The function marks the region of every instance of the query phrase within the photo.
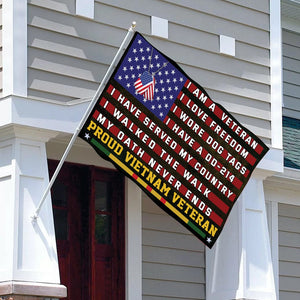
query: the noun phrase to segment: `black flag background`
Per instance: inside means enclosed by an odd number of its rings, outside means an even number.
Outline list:
[[[211,248],[220,234],[232,207],[248,181],[253,170],[268,150],[267,146],[257,137],[237,121],[225,108],[211,100],[203,88],[186,75],[182,69],[173,61],[154,47],[136,32],[133,38],[81,131],[79,136],[92,145],[101,156],[113,162],[115,166],[133,180],[148,194],[151,199]]]

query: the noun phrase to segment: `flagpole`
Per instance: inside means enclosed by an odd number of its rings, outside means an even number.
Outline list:
[[[112,62],[98,88],[87,109],[79,124],[76,129],[57,167],[43,195],[39,203],[33,216],[31,217],[33,222],[36,222],[40,211],[43,204],[60,170],[70,151],[79,133],[86,121],[95,104],[106,85],[108,80],[111,75],[118,60],[122,53],[125,49],[124,47],[128,41],[128,40],[132,35],[136,26],[136,22],[132,22],[130,27]]]

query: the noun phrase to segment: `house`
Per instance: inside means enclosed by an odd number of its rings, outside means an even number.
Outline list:
[[[265,185],[269,227],[269,231],[273,246],[272,254],[273,258],[273,265],[275,272],[275,279],[278,283],[279,299],[297,299],[299,296],[299,246],[300,242],[299,233],[299,218],[300,214],[299,201],[299,139],[299,77],[299,58],[300,26],[299,11],[300,13],[299,1],[288,1],[284,0],[281,4],[282,26],[282,58],[283,80],[283,138],[284,160],[284,172],[270,177],[266,180]]]
[[[167,0],[136,1],[102,0],[1,0],[0,5],[1,24],[0,137],[0,210],[2,214],[0,230],[0,299],[21,300],[54,299],[83,300],[87,299],[170,300],[206,299],[211,300],[245,299],[266,300],[298,300],[300,293],[300,257],[299,138],[300,6],[299,0],[256,0],[248,1],[226,0],[195,1]],[[178,63],[190,77],[203,86],[213,100],[222,105],[242,123],[267,144],[270,150],[258,166],[231,212],[223,231],[213,248],[209,249],[187,230],[159,208],[131,181],[123,176],[110,162],[103,159],[86,143],[77,138],[36,220],[33,217],[51,177],[81,119],[133,20],[137,22],[137,29],[154,45]]]

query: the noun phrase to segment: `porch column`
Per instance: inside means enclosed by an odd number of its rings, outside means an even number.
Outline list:
[[[142,299],[142,193],[140,188],[133,182],[130,179],[126,178],[126,186],[125,190],[126,196],[126,264],[126,300],[138,300]]]
[[[1,215],[0,238],[0,299],[6,299],[17,300],[21,294],[24,299],[33,300],[37,297],[60,298],[66,296],[66,288],[60,285],[60,281],[51,200],[49,195],[41,210],[37,223],[32,223],[32,217],[49,180],[45,144],[51,135],[45,131],[26,128],[22,126],[11,125],[0,129],[0,209]]]
[[[206,265],[207,269],[207,300],[230,300],[235,299],[268,300],[272,300],[276,299],[276,294],[271,254],[270,241],[268,231],[263,184],[264,177],[256,173],[252,176],[240,197],[235,204],[229,216],[225,226],[217,242],[212,249],[207,249],[206,253],[207,257],[207,261]]]

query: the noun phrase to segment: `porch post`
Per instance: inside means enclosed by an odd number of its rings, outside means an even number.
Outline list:
[[[207,300],[211,300],[215,299],[222,300],[242,299],[261,300],[272,300],[277,299],[275,287],[269,234],[266,215],[265,200],[263,185],[263,177],[257,174],[252,176],[237,202],[233,207],[223,231],[214,247],[206,251],[207,259]]]
[[[142,300],[142,206],[141,195],[142,197],[141,189],[137,185],[127,178],[126,179],[126,190],[125,188],[126,196],[126,209],[125,207],[126,215],[126,283],[126,300]]]
[[[66,296],[66,288],[60,285],[60,281],[54,228],[52,208],[50,196],[47,198],[47,202],[41,211],[40,219],[33,225],[30,217],[36,206],[46,185],[49,181],[45,143],[50,137],[49,133],[14,125],[2,127],[0,133],[0,208],[1,214],[0,239],[0,298],[13,300],[17,300],[21,294],[27,300],[36,299],[37,296],[42,297],[60,298]]]

